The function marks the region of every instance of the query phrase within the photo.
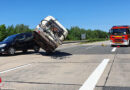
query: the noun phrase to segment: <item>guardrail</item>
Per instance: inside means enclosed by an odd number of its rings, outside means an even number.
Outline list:
[[[77,43],[86,42],[90,40],[79,40],[77,41],[64,41],[63,44],[72,43]]]

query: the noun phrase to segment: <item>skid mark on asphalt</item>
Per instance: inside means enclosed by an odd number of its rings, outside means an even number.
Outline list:
[[[56,85],[66,85],[69,86],[67,85],[72,86],[70,85],[75,86],[81,86],[81,84],[73,84],[69,83],[71,84],[65,83],[54,83],[42,82],[31,82],[19,81],[3,81],[9,83],[11,82],[16,83],[21,83],[34,84],[46,84],[51,85],[49,84]]]
[[[18,66],[14,68],[9,69],[4,71],[1,71],[0,74],[6,73],[14,70],[26,67],[32,65],[30,64],[26,64],[24,65]]]
[[[97,46],[92,46],[85,49],[89,49],[92,48]]]
[[[80,89],[78,90],[94,90],[95,87],[97,83],[104,71],[110,59],[104,59],[100,64],[95,70],[84,83]]]

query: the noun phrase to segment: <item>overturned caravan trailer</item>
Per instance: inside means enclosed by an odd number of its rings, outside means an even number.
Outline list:
[[[36,28],[33,32],[35,42],[43,49],[47,52],[49,53],[54,51],[58,46],[62,44],[62,42],[67,36],[68,32],[55,18],[51,16],[46,17],[44,20],[41,21],[41,22]]]

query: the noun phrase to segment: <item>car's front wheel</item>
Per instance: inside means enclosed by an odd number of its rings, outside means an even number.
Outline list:
[[[15,53],[15,49],[12,47],[11,46],[8,50],[8,54],[10,55],[14,55]]]

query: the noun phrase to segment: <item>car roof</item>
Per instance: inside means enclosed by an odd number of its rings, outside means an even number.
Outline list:
[[[33,34],[32,33],[32,32],[25,32],[27,33],[22,33],[11,35],[8,37],[12,36],[15,37],[21,35]]]
[[[20,33],[20,35],[23,34],[32,34],[32,32],[27,32],[23,33]]]
[[[18,34],[13,34],[15,35],[11,35],[8,37],[13,36],[15,36],[13,37],[20,35]]]

